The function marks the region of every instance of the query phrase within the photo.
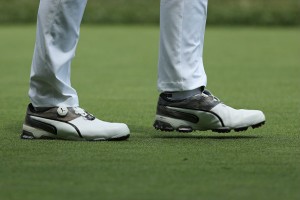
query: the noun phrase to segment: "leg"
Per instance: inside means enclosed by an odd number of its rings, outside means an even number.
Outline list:
[[[161,0],[161,28],[160,47],[158,77],[158,88],[161,92],[158,102],[156,116],[154,124],[154,128],[164,131],[171,131],[190,132],[194,130],[212,130],[218,132],[228,132],[233,129],[236,131],[242,131],[250,127],[256,128],[265,123],[265,116],[261,111],[253,110],[237,110],[225,105],[217,98],[212,95],[208,90],[204,90],[206,83],[206,77],[203,66],[203,61],[202,57],[207,9],[207,0]]]
[[[88,0],[41,0],[38,13],[37,31],[36,42],[32,65],[30,79],[30,85],[29,96],[34,107],[65,106],[78,106],[78,98],[75,89],[71,87],[70,76],[71,59],[74,57],[79,35],[79,29],[81,21],[87,1]]]
[[[41,0],[38,15],[37,36],[34,54],[31,71],[29,96],[32,102],[28,106],[25,120],[21,137],[23,139],[56,139],[79,140],[91,140],[95,141],[102,140],[123,140],[129,138],[130,132],[126,124],[118,123],[112,123],[101,121],[82,109],[78,107],[78,99],[76,91],[71,87],[70,74],[71,60],[74,57],[79,35],[79,28],[87,0]]]
[[[207,12],[207,0],[161,0],[161,13],[160,26],[161,30],[160,39],[160,49],[158,69],[158,87],[159,91],[177,91],[192,90],[206,85],[206,75],[204,69],[202,56],[203,52],[204,36]]]

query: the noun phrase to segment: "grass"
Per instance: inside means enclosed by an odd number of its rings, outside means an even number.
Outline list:
[[[244,25],[244,24],[257,26],[258,25],[263,26],[268,25],[279,26],[300,26],[300,2],[297,0],[272,0],[272,4],[269,0],[216,0],[209,2],[207,23],[210,25]],[[138,24],[159,24],[159,14],[160,0],[130,0],[130,4],[127,0],[115,0],[111,1],[105,0],[89,0],[86,9],[83,20],[83,23],[102,24]],[[39,4],[37,0],[0,0],[0,23],[36,23],[36,15]]]
[[[152,127],[157,97],[156,84],[156,69],[158,53],[158,28],[138,26],[83,26],[81,32],[81,40],[78,47],[77,56],[73,63],[72,81],[80,96],[81,106],[100,118],[110,121],[122,121],[128,124],[132,132],[131,138],[124,142],[83,142],[61,141],[21,141],[19,136],[28,100],[27,95],[30,66],[34,42],[35,26],[0,26],[0,65],[1,69],[0,88],[1,117],[0,122],[0,199],[6,200],[15,199],[29,200],[38,199],[126,199],[130,200],[163,199],[181,200],[188,199],[290,199],[299,199],[300,173],[300,122],[299,85],[300,63],[299,56],[300,48],[299,29],[291,28],[249,28],[209,27],[206,33],[205,50],[205,63],[209,81],[208,88],[226,103],[238,108],[252,108],[264,110],[268,123],[262,128],[240,133],[218,134],[210,132],[195,132],[190,134],[166,133],[155,131]]]

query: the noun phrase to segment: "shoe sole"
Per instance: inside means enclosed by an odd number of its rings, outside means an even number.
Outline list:
[[[153,127],[157,130],[168,132],[176,131],[179,132],[187,133],[195,131],[197,131],[197,129],[194,129],[190,126],[180,126],[176,128],[175,128],[169,123],[157,120],[154,121]],[[232,130],[234,130],[236,132],[246,131],[249,127],[252,127],[253,129],[258,128],[265,124],[265,121],[259,123],[244,127],[234,128],[224,127],[216,129],[199,130],[202,131],[206,131],[211,130],[212,132],[223,133],[228,133]]]
[[[59,138],[54,135],[51,133],[41,130],[31,127],[27,125],[23,125],[23,129],[20,137],[21,139],[30,140],[39,140],[37,139],[46,140],[64,140],[83,141],[120,141],[127,140],[130,136],[130,134],[112,137],[113,138],[92,138],[94,139],[78,138],[73,137],[71,138]],[[27,129],[29,130],[24,130]]]

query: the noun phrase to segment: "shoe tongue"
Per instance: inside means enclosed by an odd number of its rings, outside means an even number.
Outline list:
[[[79,107],[73,107],[73,109],[75,113],[75,114],[80,115],[85,118],[89,120],[94,120],[95,118],[93,115],[87,112],[83,109]]]
[[[211,92],[210,91],[205,89],[202,93],[203,93],[209,96],[213,96]]]

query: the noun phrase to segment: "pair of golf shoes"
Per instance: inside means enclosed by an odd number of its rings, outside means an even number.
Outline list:
[[[167,93],[161,93],[158,101],[156,115],[153,127],[158,130],[165,131],[191,132],[196,130],[203,131],[209,130],[222,133],[230,132],[232,130],[237,131],[245,131],[250,127],[255,128],[259,127],[265,123],[265,116],[261,111],[255,110],[234,109],[224,104],[207,90],[205,90],[201,93],[182,100],[172,100]],[[130,135],[130,131],[127,125],[122,123],[112,123],[103,121],[96,118],[93,115],[78,107],[54,107],[36,108],[29,103],[21,136],[22,139],[59,139],[70,140],[99,141],[124,140],[128,139]]]

